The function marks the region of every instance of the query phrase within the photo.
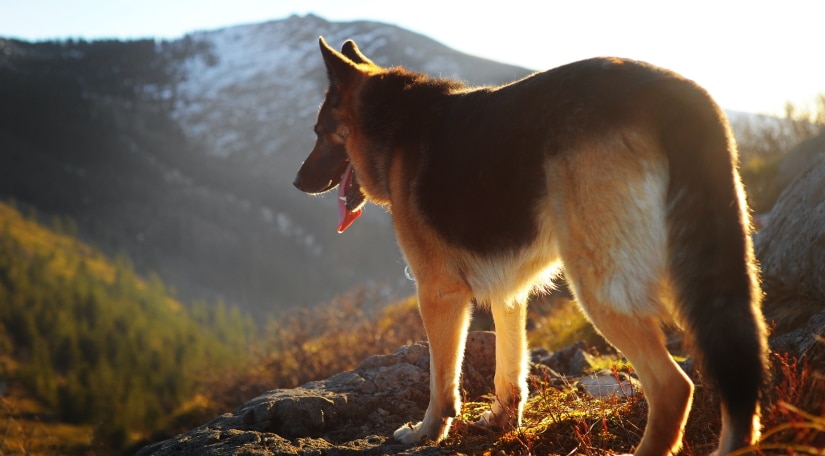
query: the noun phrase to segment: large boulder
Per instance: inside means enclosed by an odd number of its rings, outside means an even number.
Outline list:
[[[762,268],[763,289],[765,296],[763,307],[766,318],[773,328],[773,335],[770,340],[771,349],[778,353],[787,353],[808,366],[815,374],[808,380],[813,383],[805,387],[807,399],[800,398],[801,406],[816,410],[825,398],[825,385],[821,376],[825,371],[825,134],[796,147],[783,166],[787,186],[773,208],[766,224],[755,237],[755,249]]]
[[[784,190],[775,205],[766,224],[755,236],[755,249],[762,268],[763,289],[766,294],[763,308],[768,321],[776,325],[775,332],[779,334],[805,326],[810,318],[825,308],[825,152],[813,158],[809,168],[805,171]]]

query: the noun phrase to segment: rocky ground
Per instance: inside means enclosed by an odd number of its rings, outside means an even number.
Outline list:
[[[432,445],[410,447],[396,443],[390,437],[395,429],[414,418],[421,419],[426,409],[429,396],[429,351],[425,341],[398,348],[394,354],[368,357],[353,371],[341,373],[325,380],[309,383],[297,388],[270,391],[250,401],[231,413],[223,415],[204,425],[163,442],[148,446],[137,452],[139,456],[185,455],[364,454],[391,454],[424,455],[445,454],[449,451]],[[561,388],[581,387],[582,394],[612,394],[617,391],[616,379],[612,373],[583,375],[593,367],[592,357],[580,343],[553,354],[540,349],[533,352],[532,374]],[[461,388],[468,399],[479,398],[493,390],[495,334],[490,332],[472,332],[468,337]],[[625,392],[634,379],[626,377],[622,387]]]

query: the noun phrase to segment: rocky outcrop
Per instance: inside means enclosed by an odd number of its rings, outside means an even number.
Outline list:
[[[788,152],[779,167],[774,182],[774,188],[780,193],[793,183],[806,172],[812,168],[812,164],[821,156],[825,155],[825,134],[819,134],[800,143]]]
[[[807,324],[803,326],[777,336],[771,339],[771,349],[779,353],[789,353],[806,362],[815,370],[821,374],[825,374],[825,309],[811,317]],[[824,381],[821,377],[820,381]]]
[[[756,254],[762,266],[763,288],[766,294],[763,306],[768,321],[775,323],[778,334],[803,326],[814,315],[825,308],[825,152],[816,157],[810,168],[789,185],[781,195],[771,212],[767,225],[760,230],[755,239]]]
[[[825,398],[825,384],[822,376],[825,372],[825,133],[800,144],[791,151],[781,165],[776,184],[778,188],[785,188],[770,213],[766,224],[755,237],[755,250],[761,265],[764,292],[763,311],[773,331],[770,343],[772,351],[791,355],[810,367],[815,373],[810,381],[816,382],[819,386],[809,388],[813,397],[808,400],[812,403],[821,403]]]
[[[325,380],[309,383],[297,388],[270,391],[250,401],[231,413],[223,415],[204,425],[168,440],[143,448],[137,455],[227,455],[320,454],[388,454],[427,455],[444,454],[443,450],[432,446],[410,447],[393,442],[390,437],[393,431],[411,419],[423,417],[429,398],[429,359],[428,344],[422,342],[402,347],[390,355],[370,356],[352,371],[342,373]],[[478,397],[492,390],[495,346],[495,335],[488,332],[472,332],[468,337],[462,386],[467,397]]]
[[[272,390],[248,402],[233,412],[225,414],[197,428],[162,442],[150,445],[138,451],[137,456],[316,454],[320,455],[365,454],[439,455],[448,453],[445,449],[426,445],[411,447],[394,442],[390,437],[395,429],[409,421],[423,417],[429,398],[429,349],[427,343],[419,342],[400,348],[392,355],[378,355],[367,358],[354,370],[342,373],[325,380],[307,383],[299,388]],[[637,386],[634,379],[621,373],[621,385],[616,387],[617,375],[608,372],[586,376],[581,383],[557,373],[541,361],[551,361],[571,374],[570,364],[559,360],[585,359],[583,347],[576,345],[555,356],[542,350],[534,350],[531,375],[547,384],[563,388],[579,386],[584,393],[596,396],[635,394]],[[490,332],[471,332],[468,337],[462,379],[462,394],[468,400],[477,400],[492,391],[495,362],[495,334]],[[574,369],[590,369],[590,364],[574,362]]]

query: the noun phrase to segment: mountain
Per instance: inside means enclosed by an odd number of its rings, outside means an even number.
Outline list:
[[[184,299],[224,299],[261,315],[294,306],[308,306],[365,283],[385,286],[388,293],[412,291],[386,215],[378,208],[368,207],[358,225],[343,235],[336,234],[334,200],[329,197],[312,198],[292,188],[293,176],[314,143],[314,117],[327,84],[317,41],[319,34],[338,46],[351,37],[380,65],[398,65],[436,75],[463,77],[472,84],[496,84],[525,76],[530,71],[458,53],[432,40],[394,26],[371,22],[332,23],[313,15],[189,34],[177,40],[27,42],[0,38],[0,196],[48,215],[74,219],[81,237],[110,255],[127,254],[141,274],[156,273]]]

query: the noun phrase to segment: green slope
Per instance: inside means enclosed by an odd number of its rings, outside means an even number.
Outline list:
[[[169,424],[169,417],[196,396],[205,378],[227,368],[235,367],[245,359],[246,345],[255,330],[251,319],[221,303],[186,306],[177,301],[158,278],[138,278],[125,256],[112,261],[74,237],[72,224],[58,221],[49,229],[8,204],[0,204],[0,379],[15,391],[24,391],[41,405],[47,418],[65,423],[90,425],[92,445],[110,450],[119,449]],[[12,411],[0,409],[0,424],[12,416]]]

